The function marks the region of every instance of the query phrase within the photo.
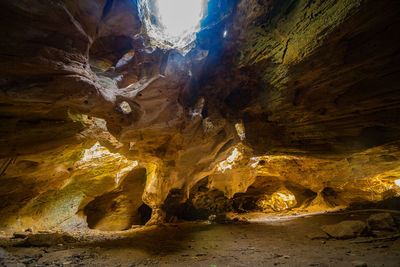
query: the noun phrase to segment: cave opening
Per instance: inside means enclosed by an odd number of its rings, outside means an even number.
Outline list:
[[[140,212],[141,218],[141,225],[145,225],[151,218],[152,210],[149,206],[143,203],[138,209],[139,214]]]
[[[185,54],[191,49],[196,38],[196,34],[201,30],[201,24],[207,13],[207,6],[208,0],[171,0],[167,1],[163,0],[138,0],[138,4],[139,14],[144,26],[146,32],[154,45],[163,48],[177,50]]]

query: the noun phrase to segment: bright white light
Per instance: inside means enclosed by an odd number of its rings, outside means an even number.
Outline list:
[[[276,193],[282,200],[286,201],[290,201],[295,200],[295,196],[291,194],[277,193]]]
[[[396,185],[400,187],[400,179],[394,181]]]
[[[161,24],[165,27],[164,32],[168,35],[172,37],[178,37],[190,31],[196,27],[199,23],[203,15],[202,8],[203,5],[201,0],[156,0],[156,7],[158,11]]]
[[[239,158],[240,154],[237,148],[235,148],[232,152],[232,153],[227,159],[228,162],[231,163],[232,163]]]
[[[162,48],[172,49],[176,49],[185,54],[190,50],[192,44],[196,37],[196,33],[200,30],[200,24],[205,15],[206,5],[209,0],[138,0],[139,13],[149,36],[151,39],[153,44]]]
[[[230,156],[225,160],[217,164],[217,170],[220,172],[224,172],[228,169],[232,169],[232,168],[235,163],[235,161],[237,161],[242,154],[238,150],[236,147],[232,152]]]
[[[124,101],[122,102],[121,102],[119,106],[120,106],[122,112],[127,115],[128,113],[129,115],[132,111],[132,110],[128,102]]]
[[[223,37],[226,38],[228,34],[227,30],[225,30],[223,34]]]

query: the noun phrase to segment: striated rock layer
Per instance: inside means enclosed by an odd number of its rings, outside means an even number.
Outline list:
[[[400,193],[400,94],[398,89],[399,55],[398,43],[399,3],[393,0],[318,1],[300,0],[225,1],[210,0],[207,17],[193,49],[184,57],[177,51],[167,51],[152,46],[140,21],[135,0],[95,0],[17,1],[5,0],[0,3],[0,28],[3,36],[0,49],[0,228],[6,230],[65,228],[72,229],[124,230],[138,224],[156,224],[177,219],[204,219],[213,214],[250,211],[281,212],[292,210],[306,212],[323,211],[398,197]]]

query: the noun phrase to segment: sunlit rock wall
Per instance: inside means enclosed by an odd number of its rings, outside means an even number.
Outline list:
[[[220,43],[212,43],[220,53],[210,53],[201,76],[200,96],[204,97],[208,113],[220,112],[231,123],[242,122],[246,138],[241,142],[250,150],[240,159],[241,163],[226,171],[228,175],[223,178],[211,174],[208,181],[209,187],[217,189],[229,197],[237,193],[236,198],[243,198],[248,183],[254,179],[247,192],[253,195],[265,192],[268,200],[275,193],[290,187],[297,199],[297,207],[309,211],[320,211],[366,201],[376,201],[397,196],[400,190],[396,184],[398,178],[399,118],[398,69],[396,62],[399,56],[395,43],[398,8],[396,1],[278,1],[239,1],[236,11],[224,26],[214,31],[213,35],[227,33]],[[234,174],[238,173],[244,186],[232,191],[232,186],[236,184]],[[244,175],[242,165],[246,158],[250,161]],[[252,157],[263,164],[255,164]],[[204,71],[213,68],[213,72]],[[252,171],[253,165],[257,172]]]

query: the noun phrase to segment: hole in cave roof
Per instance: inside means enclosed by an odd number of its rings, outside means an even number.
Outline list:
[[[153,46],[159,47],[163,49],[175,49],[185,55],[193,47],[197,32],[199,32],[201,28],[201,21],[205,18],[208,0],[137,0],[140,17]]]

